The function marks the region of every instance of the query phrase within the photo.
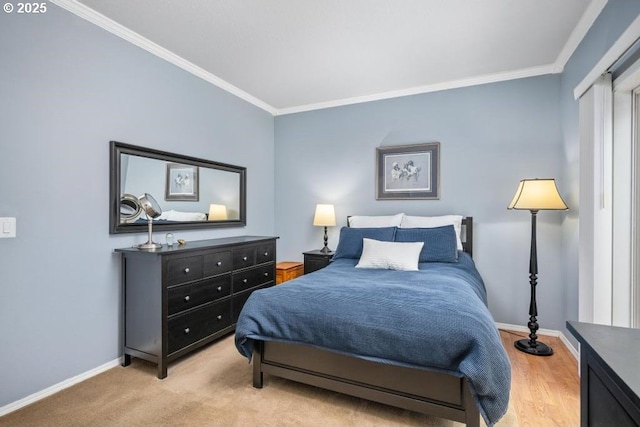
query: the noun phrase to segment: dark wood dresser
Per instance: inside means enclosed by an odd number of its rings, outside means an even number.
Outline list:
[[[233,331],[241,309],[251,293],[255,290],[275,285],[276,237],[252,236],[234,237],[188,242],[184,245],[163,246],[155,251],[143,251],[136,248],[115,249],[122,254],[122,265],[124,304],[124,359],[123,366],[130,365],[132,355],[158,364],[158,379],[166,378],[168,363]]]
[[[580,341],[580,364],[581,426],[614,426],[619,427],[640,426],[640,330],[569,321],[566,328]]]

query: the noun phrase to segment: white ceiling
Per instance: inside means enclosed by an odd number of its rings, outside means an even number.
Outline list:
[[[608,0],[51,0],[57,4],[219,86],[274,114],[281,114],[523,77],[561,72],[571,54]]]

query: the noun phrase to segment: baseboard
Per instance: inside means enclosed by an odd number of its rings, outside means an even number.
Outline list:
[[[543,329],[542,328],[537,331],[537,335],[545,335],[547,336],[558,337],[569,351],[574,357],[579,362],[579,352],[573,346],[567,338],[562,332],[557,330]],[[523,332],[529,334],[530,330],[526,327],[519,325],[506,324],[502,323],[496,322],[497,329],[503,329],[512,331],[517,332]]]
[[[121,365],[121,358],[118,358],[102,365],[56,384],[10,404],[0,407],[0,417],[15,411],[19,409],[56,393],[108,370],[114,367]]]

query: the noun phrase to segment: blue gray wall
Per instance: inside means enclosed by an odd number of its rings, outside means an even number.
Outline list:
[[[517,80],[276,117],[276,231],[281,237],[279,257],[301,260],[303,251],[322,247],[323,229],[312,225],[315,203],[334,203],[339,224],[345,225],[347,215],[404,213],[414,215],[460,214],[474,217],[474,257],[488,289],[490,308],[497,322],[527,325],[529,294],[528,268],[530,244],[530,213],[526,211],[508,211],[507,207],[515,192],[520,178],[555,177],[563,190],[561,131],[559,103],[560,75]],[[375,147],[440,141],[441,195],[439,200],[376,201],[375,196]],[[539,215],[538,228],[540,318],[542,327],[558,329],[564,320],[561,303],[561,240],[560,225],[564,213],[544,212]],[[329,246],[336,248],[340,226],[329,229]]]
[[[563,287],[563,312],[566,320],[578,320],[578,251],[580,242],[578,237],[579,227],[579,188],[580,172],[579,116],[578,101],[574,99],[574,89],[581,82],[640,13],[640,2],[636,0],[609,0],[605,7],[566,65],[561,80],[560,105],[562,121],[562,152],[564,165],[563,176],[566,192],[566,200],[573,208],[565,216],[562,229],[564,246],[562,251],[563,267],[562,279]],[[570,334],[565,332],[566,336],[573,340]],[[558,329],[565,330],[564,325]]]
[[[404,213],[418,215],[456,213],[475,216],[475,260],[487,283],[491,311],[498,322],[526,325],[528,305],[529,212],[505,210],[520,179],[527,177],[555,177],[571,209],[568,213],[544,212],[539,215],[539,305],[541,328],[563,329],[565,320],[577,317],[578,138],[577,107],[571,91],[640,12],[640,3],[635,0],[611,0],[561,75],[532,78],[283,116],[274,118],[265,112],[50,4],[47,14],[36,16],[0,14],[0,216],[18,217],[18,238],[0,240],[0,407],[118,358],[120,350],[120,317],[119,260],[112,249],[144,242],[144,234],[108,236],[108,141],[112,139],[248,167],[248,227],[235,229],[175,233],[189,240],[241,234],[279,234],[278,259],[302,260],[302,251],[322,247],[322,229],[311,225],[315,203],[334,203],[341,226],[348,215]],[[441,142],[441,199],[436,201],[376,201],[374,195],[375,147],[435,141]],[[339,227],[330,228],[330,246],[335,248]]]
[[[527,212],[505,210],[521,178],[554,177],[570,208],[568,212],[541,212],[538,217],[538,307],[540,327],[565,331],[565,321],[577,318],[578,296],[578,190],[579,172],[578,103],[573,98],[573,89],[602,57],[640,12],[638,0],[610,0],[593,26],[568,63],[563,74],[525,79],[276,117],[276,231],[281,237],[280,257],[302,260],[302,251],[322,247],[322,229],[311,226],[315,203],[334,203],[340,226],[346,223],[346,215],[407,213],[429,215],[456,213],[473,216],[475,227],[474,257],[488,289],[490,309],[496,321],[525,326],[528,319],[529,288],[528,275],[530,216]],[[432,142],[441,142],[441,199],[437,201],[375,201],[375,147],[380,146]],[[339,226],[330,229],[329,245],[335,249],[339,234]]]
[[[274,231],[274,123],[272,115],[49,3],[48,13],[37,16],[0,13],[0,216],[17,216],[17,239],[0,239],[0,403],[1,407],[120,357],[120,261],[112,249],[145,242],[146,234],[108,235],[109,139],[247,167],[248,197],[247,227],[210,231],[175,232],[176,238],[199,239],[242,234],[272,235]]]

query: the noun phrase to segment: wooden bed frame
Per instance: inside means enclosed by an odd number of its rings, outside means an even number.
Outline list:
[[[253,387],[262,388],[264,382],[263,375],[268,374],[377,402],[438,417],[465,423],[470,427],[479,427],[480,423],[479,411],[472,396],[466,379],[443,373],[423,369],[389,365],[345,355],[305,345],[268,341],[254,341],[253,363]],[[463,218],[462,238],[464,251],[472,255],[472,217]]]

